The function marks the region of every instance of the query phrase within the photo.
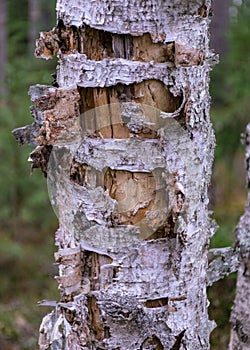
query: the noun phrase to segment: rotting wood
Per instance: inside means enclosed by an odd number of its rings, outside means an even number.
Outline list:
[[[155,127],[153,129],[145,126],[140,128],[138,127],[133,129],[131,123],[129,124],[119,118],[120,113],[120,109],[117,103],[127,102],[131,101],[132,102],[144,104],[155,107],[158,109],[167,113],[174,113],[181,105],[183,96],[175,97],[162,82],[155,80],[146,80],[141,83],[128,85],[118,84],[109,88],[80,88],[81,102],[81,114],[96,107],[104,106],[100,109],[95,109],[95,115],[91,118],[87,116],[82,118],[82,128],[89,131],[93,135],[100,136],[104,138],[128,138],[130,135],[135,134],[142,138],[157,138]],[[152,122],[154,120],[148,120]]]
[[[132,36],[128,34],[120,35],[110,33],[102,30],[98,30],[85,25],[78,28],[74,26],[65,26],[62,21],[59,21],[57,27],[53,28],[50,32],[42,32],[39,39],[37,41],[35,56],[48,59],[51,58],[60,51],[63,54],[70,54],[75,53],[86,54],[87,58],[96,61],[106,58],[112,58],[119,57],[132,60],[145,62],[153,61],[157,63],[174,62],[175,53],[175,47],[173,42],[167,43],[153,43],[149,33],[147,33],[141,36]]]

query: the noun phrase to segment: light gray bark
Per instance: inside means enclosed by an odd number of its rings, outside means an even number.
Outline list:
[[[206,286],[235,269],[238,263],[231,250],[211,252],[217,258],[208,265],[208,246],[215,227],[208,214],[208,193],[213,158],[214,136],[209,116],[209,72],[216,59],[209,49],[208,37],[210,1],[158,1],[154,0],[136,1],[119,1],[57,0],[58,25],[50,32],[42,33],[36,51],[38,57],[50,58],[56,53],[59,58],[55,87],[36,85],[30,89],[34,125],[15,130],[17,140],[38,146],[29,156],[33,167],[40,167],[48,176],[51,199],[59,218],[59,228],[56,234],[56,243],[59,249],[55,256],[59,269],[58,283],[62,298],[54,310],[42,320],[39,342],[40,349],[106,349],[110,350],[183,349],[209,349],[209,335],[215,324],[208,319]]]
[[[227,276],[233,272],[237,271],[239,267],[239,260],[237,254],[237,253],[234,248],[228,247],[227,248],[211,249],[209,250],[209,254],[208,259],[209,257],[210,263],[207,272],[207,285],[210,286],[215,282],[226,276]]]

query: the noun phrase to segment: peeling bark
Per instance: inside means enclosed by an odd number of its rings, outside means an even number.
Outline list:
[[[215,324],[208,319],[206,286],[229,272],[219,259],[212,261],[207,274],[209,241],[214,229],[208,214],[208,188],[213,158],[214,136],[209,117],[209,73],[216,57],[210,52],[208,34],[210,1],[113,1],[57,0],[58,24],[52,31],[42,33],[37,43],[36,56],[47,59],[56,54],[60,58],[54,87],[36,85],[30,89],[34,124],[14,131],[19,142],[37,145],[30,157],[33,167],[40,167],[48,177],[51,200],[59,218],[59,228],[56,233],[56,243],[59,249],[55,256],[59,269],[58,282],[62,298],[54,310],[44,318],[40,330],[39,349],[107,349],[111,350],[160,349],[209,349],[209,335]],[[230,263],[230,271],[236,267],[232,251],[224,251],[220,256],[224,254]]]

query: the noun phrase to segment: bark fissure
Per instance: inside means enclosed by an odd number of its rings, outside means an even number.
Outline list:
[[[177,336],[176,337],[176,341],[174,345],[171,349],[172,350],[179,350],[181,346],[181,341],[185,333],[185,330],[184,330]]]

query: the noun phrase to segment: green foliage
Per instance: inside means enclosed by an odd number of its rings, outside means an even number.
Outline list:
[[[36,64],[30,60],[27,66],[27,58],[22,57],[18,60],[12,59],[8,72],[8,88],[9,94],[7,100],[0,112],[0,121],[1,125],[0,132],[0,157],[1,155],[0,171],[2,175],[0,181],[1,190],[0,207],[0,221],[6,225],[10,224],[10,218],[16,222],[25,222],[42,226],[52,220],[53,214],[49,207],[49,202],[47,194],[46,183],[41,174],[35,172],[33,176],[30,176],[29,165],[27,161],[29,153],[34,149],[28,146],[19,147],[16,142],[11,132],[16,127],[32,123],[32,119],[29,111],[30,101],[27,92],[30,85],[38,81],[43,84],[50,83],[50,77],[41,64]],[[29,73],[29,69],[32,69],[32,74]]]
[[[211,84],[212,106],[211,116],[214,124],[217,140],[215,170],[215,187],[220,189],[216,193],[215,201],[216,205],[214,209],[216,218],[220,226],[220,230],[215,236],[212,241],[213,246],[225,246],[230,243],[232,244],[234,239],[233,232],[238,220],[244,209],[246,197],[245,188],[244,157],[245,150],[240,141],[241,136],[245,131],[246,124],[249,122],[250,99],[249,101],[250,87],[249,81],[250,77],[250,29],[249,25],[250,13],[250,1],[244,0],[241,6],[234,5],[237,11],[234,11],[235,15],[231,20],[231,27],[228,37],[230,50],[228,54],[215,68],[211,76]]]
[[[211,287],[208,288],[208,298],[211,302],[211,306],[209,309],[209,314],[210,318],[216,321],[217,326],[211,334],[211,339],[210,337],[211,345],[211,349],[216,350],[224,350],[228,349],[228,346],[230,334],[230,327],[229,320],[232,306],[235,295],[235,284],[236,274],[234,273],[223,279],[217,282]]]
[[[1,100],[0,119],[0,155],[1,159],[0,168],[1,175],[0,182],[1,191],[0,204],[0,217],[1,227],[8,231],[16,230],[19,225],[24,223],[36,225],[42,228],[52,221],[54,214],[50,208],[45,179],[40,175],[35,174],[30,178],[29,171],[29,166],[27,162],[28,156],[33,148],[26,146],[19,148],[11,132],[16,127],[32,123],[32,118],[30,114],[29,107],[31,103],[28,94],[29,86],[36,83],[47,84],[51,84],[50,70],[52,73],[55,68],[55,62],[48,63],[28,56],[27,51],[28,42],[27,37],[28,26],[27,25],[27,1],[9,1],[8,13],[9,17],[8,28],[9,33],[8,38],[8,46],[9,50],[8,54],[7,77],[7,84],[8,96],[3,100]],[[16,16],[17,10],[19,15],[18,21]]]
[[[236,99],[243,99],[249,94],[250,90],[250,33],[249,19],[250,17],[250,5],[249,1],[245,0],[242,5],[237,7],[237,17],[234,21],[232,25],[232,29],[230,33],[231,50],[228,58],[229,72],[227,79],[228,85],[230,90]]]
[[[23,257],[24,257],[24,252],[21,246],[18,242],[13,242],[9,237],[3,236],[4,237],[0,237],[0,251],[1,261],[6,260],[19,259]]]
[[[242,5],[234,6],[236,10],[236,14],[231,21],[231,26],[228,38],[230,50],[227,56],[215,68],[211,75],[212,112],[212,118],[214,122],[216,133],[218,146],[216,152],[216,157],[220,158],[228,157],[231,159],[241,146],[240,143],[240,135],[245,131],[245,127],[249,120],[249,114],[250,102],[249,98],[250,90],[250,28],[249,24],[250,16],[250,4],[248,0],[244,0]]]
[[[216,66],[211,75],[211,82],[212,108],[211,115],[215,130],[217,142],[213,187],[215,205],[213,209],[215,218],[220,227],[218,231],[211,240],[211,248],[234,246],[234,230],[244,210],[246,199],[244,162],[245,150],[240,141],[241,134],[245,132],[245,127],[249,121],[250,99],[249,101],[250,87],[250,1],[244,0],[241,6],[235,6],[235,15],[231,20],[230,32],[228,33],[229,47],[228,55]],[[208,291],[208,296],[211,302],[210,313],[211,319],[215,319],[217,326],[211,336],[211,348],[215,350],[228,349],[230,330],[229,318],[235,293],[236,274],[233,274],[214,284]]]
[[[48,298],[57,298],[57,284],[52,280],[57,271],[53,268],[53,239],[57,221],[49,201],[46,180],[38,169],[30,177],[30,167],[27,161],[29,153],[34,149],[28,146],[18,146],[12,133],[12,129],[34,122],[29,110],[31,103],[28,94],[29,86],[35,84],[51,84],[51,73],[55,71],[55,61],[47,62],[33,58],[28,52],[28,33],[29,29],[28,14],[28,0],[8,0],[8,60],[6,68],[7,77],[6,84],[8,94],[0,99],[0,187],[1,191],[0,202],[0,285],[0,349],[13,348],[22,350],[35,349],[37,344],[39,324],[44,313],[48,311],[37,307],[36,302],[41,299]],[[48,12],[52,11],[54,17],[55,1],[47,1],[41,0],[41,8],[48,10],[45,16],[47,21],[46,28],[38,28],[42,30],[54,26]]]

